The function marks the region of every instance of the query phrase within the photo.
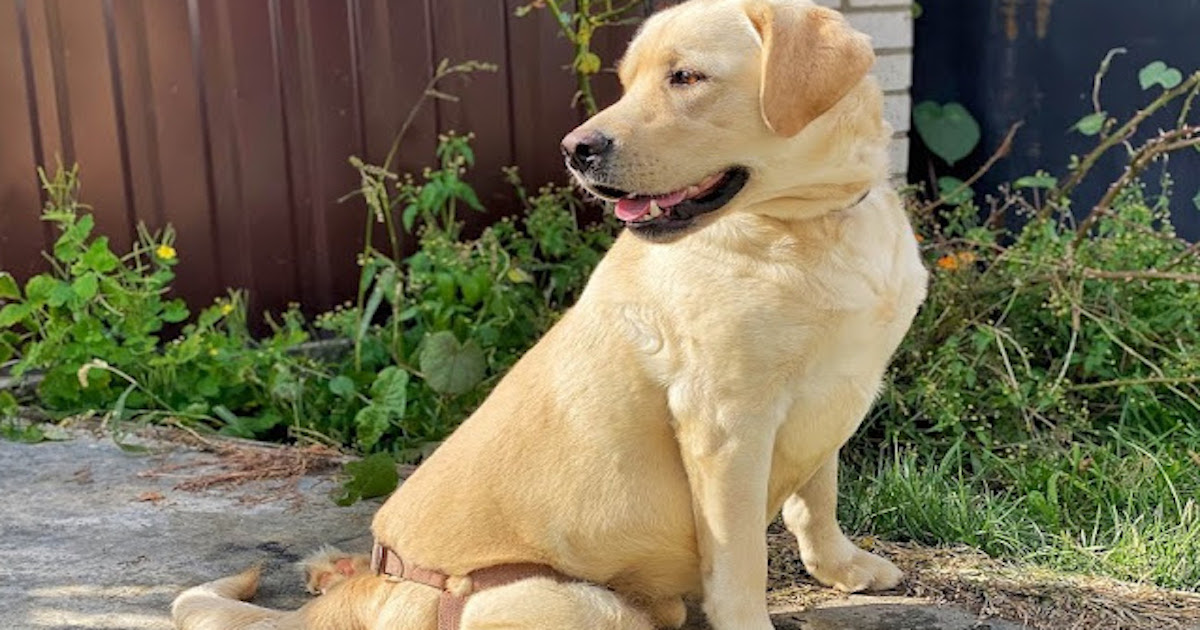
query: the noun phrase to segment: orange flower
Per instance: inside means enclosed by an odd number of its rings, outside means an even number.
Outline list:
[[[959,262],[958,257],[951,255],[947,255],[938,259],[936,263],[938,267],[944,270],[957,270],[959,266]]]
[[[925,239],[920,233],[914,232],[914,237],[917,243],[922,243],[926,240]]]

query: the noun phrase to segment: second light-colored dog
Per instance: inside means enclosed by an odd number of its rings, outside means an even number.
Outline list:
[[[578,303],[519,361],[487,400],[381,508],[373,524],[374,537],[412,562],[453,576],[504,563],[543,562],[583,583],[530,579],[472,595],[464,611],[463,629],[642,629],[683,623],[682,595],[702,593],[710,622],[716,630],[767,630],[765,527],[781,510],[810,572],[822,582],[847,591],[891,588],[902,576],[889,561],[857,549],[836,523],[837,453],[870,408],[889,360],[925,295],[926,274],[899,199],[887,183],[886,149],[891,131],[882,120],[882,95],[868,71],[874,59],[869,44],[836,13],[803,0],[693,0],[649,18],[620,65],[624,97],[568,136],[563,147],[581,184],[612,201],[628,228],[598,267]],[[356,574],[299,611],[282,614],[231,600],[253,593],[253,573],[190,589],[174,604],[176,623],[185,630],[249,628],[331,628],[429,630],[436,628],[437,590],[421,584]]]

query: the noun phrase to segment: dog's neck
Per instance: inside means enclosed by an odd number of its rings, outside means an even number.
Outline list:
[[[889,169],[888,146],[891,140],[891,127],[882,117],[882,94],[874,77],[867,77],[836,106],[766,159],[773,164],[796,164],[796,169],[778,168],[766,169],[757,176],[765,177],[755,194],[745,202],[744,211],[787,221],[810,219],[854,205],[866,192],[877,186],[886,186]]]

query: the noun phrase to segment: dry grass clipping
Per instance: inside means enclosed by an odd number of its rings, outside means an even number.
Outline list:
[[[863,539],[857,543],[894,561],[906,574],[902,594],[960,606],[984,618],[997,618],[1020,623],[1038,630],[1069,630],[1102,628],[1106,630],[1156,630],[1200,628],[1200,593],[1176,591],[1104,578],[1068,574],[1035,567],[1000,561],[970,547],[936,548]],[[771,556],[768,601],[769,605],[808,608],[845,596],[821,586],[805,574],[793,537],[776,523],[769,532]]]
[[[173,486],[176,490],[194,492],[217,488],[233,488],[256,482],[271,481],[279,482],[264,493],[239,497],[246,502],[260,502],[283,498],[295,499],[300,496],[297,485],[304,476],[333,469],[349,459],[342,451],[326,445],[286,446],[266,444],[243,440],[200,437],[193,434],[179,433],[172,436],[173,441],[186,443],[209,453],[211,457],[178,463],[166,464],[139,474],[148,477],[185,477]]]

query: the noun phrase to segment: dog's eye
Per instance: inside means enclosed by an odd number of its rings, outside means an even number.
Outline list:
[[[671,85],[693,85],[699,82],[706,80],[707,76],[699,72],[688,70],[675,70],[669,76],[669,81]]]

